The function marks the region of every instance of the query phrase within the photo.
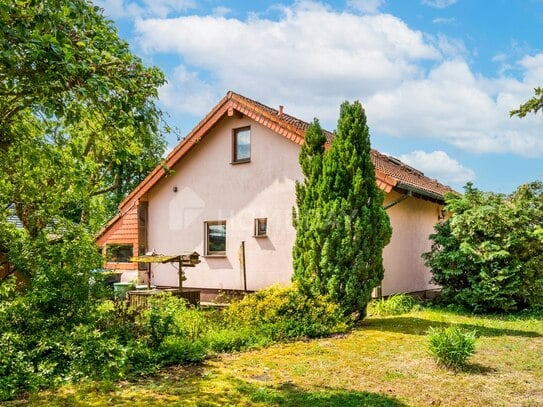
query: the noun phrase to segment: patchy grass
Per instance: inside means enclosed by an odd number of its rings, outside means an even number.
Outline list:
[[[276,345],[262,350],[221,356],[197,366],[168,368],[157,375],[136,381],[113,383],[87,383],[39,393],[6,405],[69,406],[91,406],[114,405],[146,406],[155,404],[186,406],[345,406],[407,406],[434,405],[459,406],[492,405],[543,406],[543,317],[497,316],[470,316],[435,310],[421,310],[400,316],[367,318],[352,333],[332,338]],[[455,373],[438,367],[427,352],[426,332],[431,327],[443,327],[455,324],[464,329],[477,330],[477,349],[465,371]]]

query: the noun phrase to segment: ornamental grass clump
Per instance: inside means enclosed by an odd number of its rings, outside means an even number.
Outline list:
[[[467,366],[467,361],[475,352],[476,330],[469,331],[456,326],[450,326],[446,328],[440,327],[431,327],[428,331],[428,349],[430,353],[434,358],[438,364],[446,368],[454,370],[464,370]]]

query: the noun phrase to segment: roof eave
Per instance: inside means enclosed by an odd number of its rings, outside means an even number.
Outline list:
[[[396,184],[396,188],[402,189],[408,191],[410,191],[423,197],[425,197],[433,201],[437,201],[439,203],[444,203],[444,196],[440,194],[425,190],[421,188],[418,188],[412,185],[410,185],[400,181]]]

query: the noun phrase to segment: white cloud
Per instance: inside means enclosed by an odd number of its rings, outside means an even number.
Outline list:
[[[378,13],[380,8],[384,4],[384,0],[347,0],[347,6],[355,10],[363,13],[372,14]]]
[[[459,0],[422,0],[421,3],[429,6],[435,8],[445,8],[450,6],[456,3]]]
[[[460,40],[439,35],[432,37],[408,27],[402,20],[388,14],[362,15],[337,11],[318,3],[300,1],[289,7],[283,7],[279,18],[274,21],[254,14],[244,21],[218,15],[192,16],[164,19],[157,18],[135,21],[139,44],[148,54],[164,53],[182,59],[184,65],[168,75],[169,83],[160,93],[162,103],[174,112],[190,114],[201,117],[230,89],[272,106],[284,105],[287,113],[309,121],[316,116],[326,128],[334,129],[338,114],[338,107],[343,100],[359,99],[365,106],[372,134],[417,138],[433,138],[471,152],[510,152],[527,156],[543,156],[540,117],[509,118],[509,111],[530,97],[543,76],[543,54],[522,57],[516,64],[518,77],[501,75],[495,78],[486,77],[473,72],[468,62],[471,53]]]
[[[231,9],[226,7],[220,6],[219,6],[213,9],[213,15],[223,17],[231,13],[232,11]]]
[[[526,156],[543,156],[543,139],[541,135],[541,124],[537,117],[527,117],[522,120],[509,118],[509,111],[528,97],[533,83],[541,67],[536,64],[525,72],[524,81],[504,77],[496,79],[490,79],[474,75],[465,61],[461,59],[446,61],[429,72],[427,77],[417,80],[407,80],[395,89],[376,93],[367,99],[366,108],[372,129],[388,135],[430,137],[445,141],[464,150],[483,153],[488,152],[511,152]],[[524,65],[531,65],[536,59],[524,59]]]
[[[189,71],[185,66],[181,65],[176,68],[168,80],[168,83],[159,90],[159,96],[162,105],[166,107],[169,111],[186,113],[199,116],[206,111],[224,95],[219,92],[211,85],[199,79],[197,72]]]
[[[138,1],[122,0],[93,0],[96,5],[104,9],[106,15],[111,18],[128,18],[157,17],[164,18],[173,13],[183,12],[196,6],[195,0],[142,0]]]
[[[462,185],[467,182],[476,180],[474,171],[461,165],[459,162],[449,156],[445,152],[440,150],[427,153],[421,150],[417,150],[407,154],[400,156],[400,159],[409,165],[423,172],[428,176],[446,184],[451,184]]]
[[[283,8],[283,16],[277,21],[252,16],[246,21],[215,16],[190,16],[171,19],[149,19],[136,22],[140,46],[149,53],[163,52],[181,55],[186,65],[212,73],[214,88],[235,90],[273,105],[283,104],[289,113],[311,118],[318,114],[323,121],[336,119],[339,103],[345,99],[359,98],[399,86],[405,77],[419,77],[424,74],[418,63],[424,60],[438,60],[442,56],[433,45],[425,42],[422,33],[411,29],[399,19],[390,15],[359,15],[335,12],[322,5],[308,2],[298,2],[291,8]]]

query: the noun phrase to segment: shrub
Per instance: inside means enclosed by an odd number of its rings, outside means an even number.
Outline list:
[[[204,344],[199,340],[191,340],[185,337],[173,336],[168,336],[161,342],[159,349],[161,363],[165,365],[193,363],[201,362],[206,357],[206,350]]]
[[[291,339],[303,337],[317,337],[345,331],[348,327],[339,306],[326,300],[324,296],[309,297],[299,291],[296,286],[282,287],[276,285],[248,295],[243,299],[232,304],[225,312],[225,319],[232,326],[238,326],[257,329],[273,340]]]
[[[224,328],[210,332],[206,338],[206,342],[209,349],[215,352],[234,352],[263,346],[270,342],[269,340],[262,336],[262,334],[253,329],[247,328],[240,329],[232,328]]]
[[[466,367],[467,359],[475,353],[475,349],[476,331],[468,331],[455,326],[451,326],[446,328],[437,328],[431,327],[428,332],[428,349],[431,354],[439,365],[455,370],[460,370]]]
[[[28,357],[23,347],[20,346],[22,340],[18,335],[8,332],[0,335],[0,400],[7,400],[16,396],[20,393],[26,391],[34,390],[40,387],[40,383],[37,379],[32,361]]]
[[[375,315],[383,316],[394,315],[398,315],[410,312],[418,305],[417,299],[410,295],[406,294],[395,294],[385,299],[383,298],[379,300],[376,300],[370,303],[372,312]]]
[[[150,308],[144,312],[140,321],[142,325],[143,330],[147,332],[150,346],[154,347],[158,347],[166,337],[173,336],[182,337],[194,341],[200,339],[209,328],[208,322],[201,311],[195,308],[188,307],[186,300],[181,298],[172,296],[170,292],[162,292],[150,299]]]
[[[431,252],[424,254],[425,264],[432,269],[434,282],[443,287],[442,300],[459,305],[476,312],[509,312],[529,308],[534,309],[543,308],[543,243],[540,226],[543,222],[543,182],[535,182],[530,184],[520,186],[514,193],[508,196],[491,193],[484,193],[467,184],[464,196],[450,194],[446,199],[447,209],[453,213],[453,217],[441,224],[436,225],[436,233],[430,236],[433,241]]]

